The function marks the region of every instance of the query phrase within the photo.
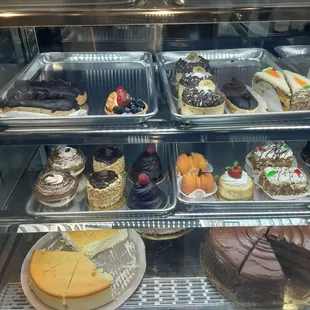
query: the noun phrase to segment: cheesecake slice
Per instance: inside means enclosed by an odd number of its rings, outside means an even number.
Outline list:
[[[83,310],[88,310],[96,308],[112,301],[113,300],[112,287],[112,276],[106,273],[101,273],[89,259],[82,252],[48,251],[35,250],[32,255],[29,265],[29,275],[30,287],[39,299],[45,304],[52,308],[62,310],[66,309]]]
[[[128,232],[126,229],[120,230],[112,230],[103,230],[83,231],[79,231],[63,232],[62,235],[68,244],[76,251],[81,251],[90,258],[107,249],[112,248],[116,245],[128,238]]]

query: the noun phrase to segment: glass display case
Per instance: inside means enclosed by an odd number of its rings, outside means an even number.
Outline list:
[[[310,305],[310,227],[310,38],[309,5],[307,1],[209,0],[177,0],[13,1],[0,1],[0,206],[0,309],[78,310],[97,309],[307,309]]]

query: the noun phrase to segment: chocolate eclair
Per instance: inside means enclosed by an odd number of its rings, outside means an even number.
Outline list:
[[[156,185],[147,174],[142,173],[139,176],[137,181],[132,188],[130,192],[127,200],[127,204],[128,208],[133,209],[145,209],[143,210],[151,209],[155,209],[164,208],[167,202],[167,197]]]
[[[229,83],[224,84],[221,90],[226,97],[226,103],[229,109],[233,113],[253,113],[258,112],[259,107],[258,102],[255,98],[247,89],[245,84],[241,81],[234,77]]]
[[[213,91],[213,89],[207,86],[199,87],[189,87],[185,88],[183,92],[181,97],[179,97],[180,106],[181,110],[181,114],[190,116],[193,115],[223,114],[224,112],[225,97],[221,93],[217,91]]]
[[[125,170],[125,158],[123,153],[121,150],[114,146],[107,146],[105,147],[100,149],[95,152],[93,156],[93,169],[95,172],[103,170],[112,170],[116,172],[118,174],[124,174]]]
[[[111,170],[102,170],[104,171],[93,172],[90,176],[87,183],[87,191],[89,208],[93,210],[103,210],[116,209],[122,207],[121,203],[123,203],[124,178],[120,176],[115,172]]]
[[[40,81],[26,80],[17,80],[14,85],[14,89],[23,93],[45,93],[57,95],[61,95],[74,98],[79,105],[83,105],[87,101],[87,96],[86,92],[72,86],[70,82],[68,82],[61,80],[44,80]]]
[[[59,171],[67,172],[75,176],[79,175],[83,171],[85,167],[85,157],[82,151],[71,147],[66,146],[62,146],[56,148],[48,159],[47,164],[48,169]]]
[[[176,62],[175,67],[176,74],[175,78],[175,82],[178,84],[183,74],[195,71],[198,67],[201,72],[208,72],[210,69],[209,61],[200,56],[196,53],[194,52],[190,52],[185,58],[181,58]]]
[[[34,192],[36,197],[41,203],[50,207],[61,207],[65,205],[71,201],[75,197],[78,185],[78,182],[76,178],[68,173],[57,171],[48,171],[39,176],[35,183],[34,188]]]
[[[146,150],[142,153],[139,156],[136,160],[132,167],[130,175],[133,181],[136,182],[138,181],[138,178],[141,173],[146,173],[154,182],[158,182],[163,178],[164,174],[163,169],[159,155],[158,155],[153,146],[148,146]]]

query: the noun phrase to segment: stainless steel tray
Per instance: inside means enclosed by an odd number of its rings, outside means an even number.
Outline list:
[[[71,125],[83,125],[128,124],[140,123],[145,121],[156,114],[158,110],[157,94],[155,88],[152,55],[147,52],[103,52],[97,53],[93,52],[91,53],[44,53],[37,56],[25,69],[0,91],[1,98],[4,98],[8,90],[13,87],[15,81],[19,79],[23,80],[30,79],[38,80],[45,79],[62,79],[70,81],[79,86],[86,89],[88,97],[87,103],[89,107],[88,116],[65,117],[50,117],[22,118],[4,117],[0,118],[0,126],[34,126]],[[145,115],[105,115],[104,108],[106,100],[109,94],[116,89],[119,85],[123,85],[132,96],[143,99],[149,105],[149,109]]]
[[[210,126],[216,124],[221,125],[228,124],[260,123],[288,120],[293,121],[299,121],[303,119],[310,119],[310,111],[284,112],[241,114],[205,115],[189,116],[185,116],[179,113],[178,108],[178,100],[173,95],[173,87],[171,80],[174,75],[174,67],[177,60],[182,57],[184,57],[191,51],[183,51],[181,52],[163,52],[157,54],[157,60],[159,65],[166,98],[172,115],[175,119],[181,122],[190,124]],[[253,49],[212,50],[204,51],[195,51],[200,55],[210,61],[211,71],[217,79],[219,88],[225,83],[231,80],[232,76],[240,79],[246,84],[251,86],[253,77],[255,73],[267,67],[272,67],[276,69],[281,69],[280,65],[282,65],[279,61],[266,50],[253,48]]]
[[[310,196],[293,200],[273,200],[268,196],[259,188],[255,184],[254,197],[254,201],[219,201],[213,196],[206,199],[197,201],[188,198],[184,196],[177,190],[177,199],[183,204],[189,206],[189,211],[199,209],[202,211],[209,212],[227,209],[229,213],[231,208],[239,210],[241,215],[246,214],[247,210],[267,210],[271,212],[274,212],[273,208],[287,208],[290,212],[296,207],[304,206],[306,207],[310,206]],[[174,169],[176,175],[176,161],[178,156],[183,153],[190,152],[197,152],[203,154],[208,161],[212,165],[214,169],[212,173],[213,176],[217,175],[221,176],[225,171],[225,166],[231,166],[236,161],[238,161],[242,168],[245,169],[245,157],[255,148],[264,143],[230,143],[219,143],[179,144],[175,144],[174,161],[174,166],[171,168]],[[292,147],[297,164],[306,174],[310,181],[310,176],[309,171],[300,157],[300,150],[296,150]]]
[[[275,50],[279,55],[283,57],[283,62],[285,62],[292,70],[296,70],[303,75],[307,77],[310,77],[310,45],[291,45],[287,46],[279,46],[275,48]]]
[[[27,201],[26,208],[26,213],[32,216],[45,218],[66,217],[81,217],[85,220],[87,216],[98,218],[102,217],[106,218],[113,215],[126,216],[160,215],[168,214],[175,208],[176,204],[175,174],[171,169],[171,153],[172,145],[168,144],[157,144],[156,149],[161,159],[165,172],[165,177],[164,181],[157,185],[167,196],[167,203],[165,209],[147,210],[128,210],[125,204],[122,209],[113,211],[93,211],[88,208],[87,201],[86,183],[89,175],[92,170],[92,154],[101,147],[90,146],[84,147],[79,147],[87,157],[87,161],[85,169],[83,173],[80,177],[80,187],[75,198],[64,208],[58,209],[46,207],[37,200],[32,192],[34,183],[39,174],[42,172],[46,164],[46,160],[39,161],[36,156],[33,161],[26,170],[22,177],[23,187],[27,188],[28,196],[23,198]],[[142,144],[136,145],[131,145],[127,144],[120,147],[125,155],[126,167],[126,171],[129,172],[132,165],[136,159],[145,149],[147,145]],[[126,182],[125,197],[132,186],[127,176]]]

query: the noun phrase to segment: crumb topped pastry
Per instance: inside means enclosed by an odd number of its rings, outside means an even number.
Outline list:
[[[67,172],[75,176],[79,174],[84,170],[85,166],[85,158],[83,153],[79,150],[71,147],[65,146],[60,146],[55,149],[47,161],[47,165],[48,169],[59,171]]]
[[[274,68],[269,67],[260,72],[255,73],[253,80],[253,86],[254,90],[264,98],[264,94],[266,90],[274,89],[275,92],[280,101],[283,110],[286,111],[290,110],[291,98],[291,91],[286,81],[282,72],[272,69]]]
[[[260,146],[251,152],[250,158],[249,158],[253,166],[253,171],[258,171],[262,170],[267,167],[291,167],[293,164],[293,153],[291,148],[286,144],[268,144],[266,145]]]
[[[181,78],[184,73],[195,72],[193,71],[197,70],[201,72],[208,72],[210,69],[209,61],[200,56],[196,53],[194,52],[190,52],[185,58],[181,58],[176,62],[175,67],[176,74],[175,79],[177,84],[178,84]]]
[[[52,207],[61,207],[65,205],[69,202],[75,197],[78,185],[78,182],[76,178],[68,173],[63,172],[59,171],[49,171],[39,176],[35,183],[34,188],[34,192],[37,199],[45,205]]]
[[[291,111],[293,111],[310,110],[310,80],[303,76],[299,74],[291,72],[291,71],[284,70],[283,73],[290,88],[292,93],[292,98],[290,108]]]
[[[121,150],[114,146],[107,146],[105,147],[100,149],[95,152],[93,156],[93,170],[96,172],[103,170],[112,170],[116,172],[118,174],[124,174],[125,170],[125,158],[123,153]]]
[[[89,207],[94,210],[105,210],[114,209],[114,205],[115,205],[120,201],[123,196],[124,186],[124,178],[119,176],[117,173],[111,170],[102,170],[104,171],[93,172],[90,176],[87,183],[87,190]]]
[[[226,200],[233,201],[242,200],[240,201],[252,200],[254,195],[254,183],[252,179],[248,175],[240,166],[236,161],[232,167],[226,167],[226,171],[220,178],[218,184],[218,190],[217,194],[219,200]]]
[[[234,76],[229,83],[224,84],[221,90],[226,97],[226,103],[228,107],[232,113],[253,113],[258,112],[258,101],[254,97],[247,89],[244,83],[236,78]]]
[[[223,114],[224,112],[225,97],[220,93],[207,86],[199,87],[186,87],[182,93],[182,97],[179,99],[181,107],[181,113],[188,116],[193,115],[216,114]]]
[[[276,167],[267,167],[260,173],[259,180],[259,184],[263,189],[267,193],[272,196],[276,196],[280,195],[282,196],[293,195],[297,195],[304,194],[308,192],[308,184],[307,177],[303,171],[298,168]]]

